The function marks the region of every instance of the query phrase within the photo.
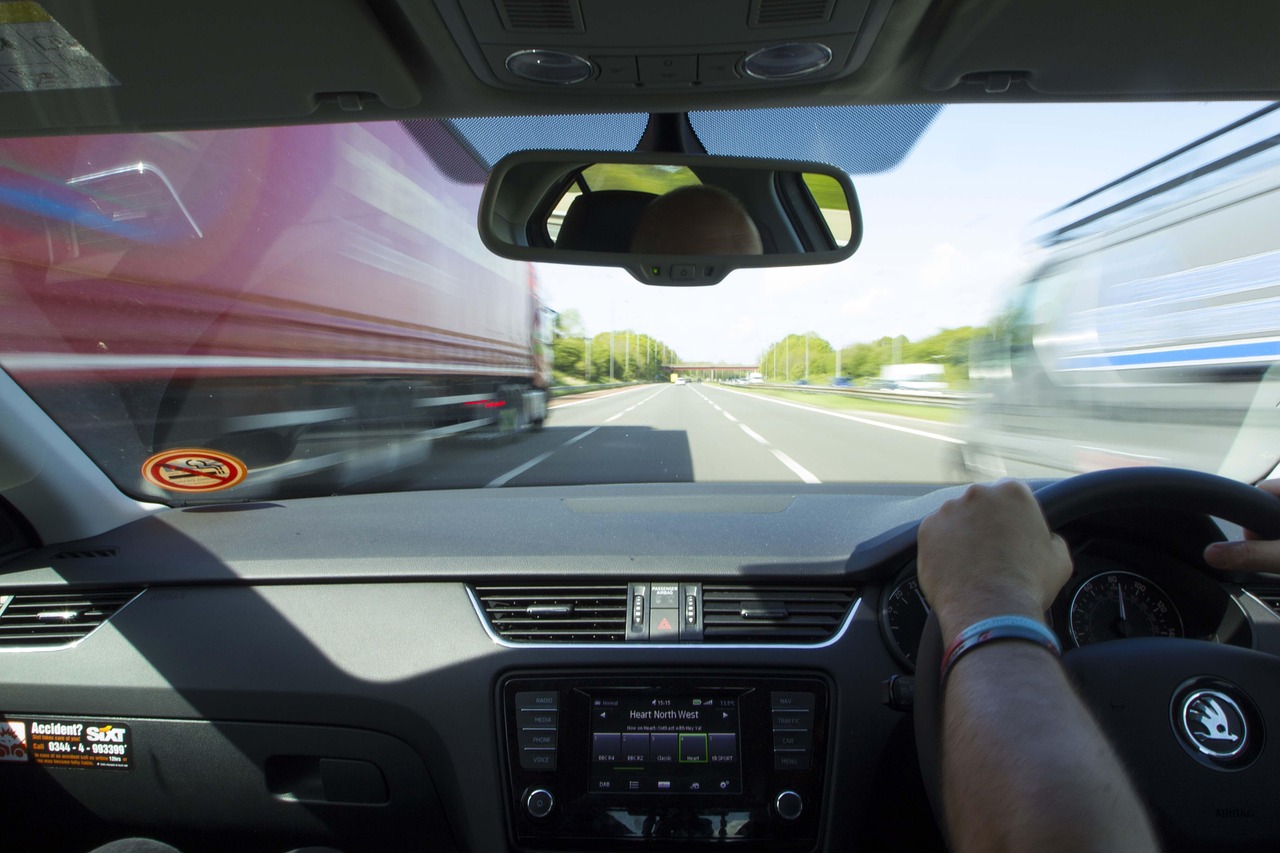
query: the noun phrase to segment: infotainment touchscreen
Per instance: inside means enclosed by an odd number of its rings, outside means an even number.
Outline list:
[[[677,694],[622,690],[590,693],[591,747],[588,791],[592,793],[676,793],[737,794],[742,792],[738,695],[727,691],[708,691],[702,694]]]

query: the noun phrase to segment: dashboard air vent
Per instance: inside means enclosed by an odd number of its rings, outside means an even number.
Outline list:
[[[577,0],[498,0],[497,6],[505,29],[512,32],[531,32],[546,31],[565,32],[582,31],[582,25]]]
[[[1265,588],[1250,588],[1246,590],[1260,601],[1266,605],[1278,616],[1280,616],[1280,588],[1272,587]]]
[[[833,587],[781,587],[703,584],[704,643],[788,643],[809,644],[823,642],[833,637],[843,623],[856,596],[854,589]]]
[[[52,555],[52,559],[57,560],[113,557],[118,555],[118,549],[111,547],[89,549],[71,550],[59,551]]]
[[[835,0],[756,0],[751,7],[750,22],[752,27],[786,26],[804,24],[824,23],[830,19]]]
[[[137,588],[83,591],[53,591],[0,594],[0,649],[27,649],[54,648],[70,645],[84,638],[143,591]]]
[[[626,583],[596,585],[530,586],[476,586],[476,592],[494,630],[505,639],[517,642],[554,642],[573,643],[596,642],[622,642],[625,637],[628,604]]]

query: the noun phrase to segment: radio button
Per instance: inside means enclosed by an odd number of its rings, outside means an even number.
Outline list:
[[[517,710],[516,715],[518,727],[522,729],[556,729],[558,724],[558,710]]]
[[[809,750],[774,750],[775,763],[775,770],[806,771],[810,768],[811,757]]]
[[[521,748],[530,748],[553,749],[557,748],[557,732],[553,730],[538,730],[521,730],[518,734],[518,743]]]
[[[808,710],[788,711],[773,710],[772,715],[772,725],[775,730],[784,729],[811,730],[813,712]]]
[[[707,734],[698,733],[679,734],[679,760],[681,764],[694,763],[708,763],[708,743]]]
[[[811,749],[812,736],[810,732],[796,731],[780,731],[774,733],[774,748],[785,750],[807,750]]]
[[[516,692],[515,697],[515,705],[518,710],[535,710],[558,709],[559,691],[530,691],[528,692]]]
[[[654,733],[650,735],[652,761],[656,764],[677,764],[678,754],[679,747],[677,734],[671,733]]]
[[[709,757],[710,763],[716,764],[736,762],[736,733],[710,733],[709,738]]]
[[[812,711],[815,707],[815,694],[807,692],[771,692],[771,710],[805,710]]]
[[[540,771],[552,771],[556,769],[556,750],[547,748],[521,748],[520,761],[522,769]]]
[[[648,763],[650,744],[648,733],[642,734],[622,734],[621,739],[621,749],[623,757],[623,762],[629,766],[642,765]]]
[[[621,734],[615,733],[594,733],[593,738],[593,762],[616,764],[619,758]]]

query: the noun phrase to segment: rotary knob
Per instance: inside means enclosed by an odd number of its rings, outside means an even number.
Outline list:
[[[789,789],[778,794],[775,801],[775,808],[780,817],[789,821],[797,819],[803,811],[803,798],[797,793]]]
[[[554,808],[555,802],[554,796],[548,790],[541,788],[535,788],[527,793],[524,799],[524,807],[527,815],[532,819],[539,820],[546,818]]]

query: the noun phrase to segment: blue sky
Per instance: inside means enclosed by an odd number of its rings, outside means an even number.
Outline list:
[[[1011,287],[1036,261],[1030,246],[1035,218],[1260,107],[1254,103],[960,106],[947,108],[935,119],[910,155],[895,170],[855,178],[866,226],[862,246],[852,258],[838,265],[737,271],[715,287],[682,289],[645,286],[618,270],[540,264],[538,273],[544,296],[556,310],[578,309],[590,333],[628,327],[664,339],[689,361],[753,360],[770,343],[790,332],[814,331],[838,346],[898,333],[917,339],[945,327],[983,323],[993,315]]]

